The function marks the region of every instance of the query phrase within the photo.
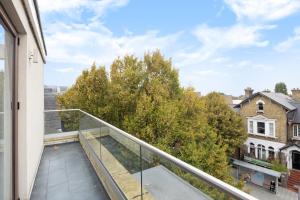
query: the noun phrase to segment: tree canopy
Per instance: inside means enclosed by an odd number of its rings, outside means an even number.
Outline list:
[[[117,59],[112,63],[109,75],[103,66],[98,68],[93,64],[91,68],[82,72],[72,87],[65,93],[58,97],[59,105],[63,108],[80,108],[110,123],[163,150],[208,173],[229,183],[234,184],[230,171],[227,157],[246,140],[246,135],[241,119],[225,102],[222,96],[215,92],[201,98],[193,88],[183,88],[179,83],[178,71],[172,67],[171,59],[165,59],[159,51],[150,53],[146,53],[142,59],[129,55]]]
[[[278,82],[280,83],[276,83],[275,88],[275,92],[277,93],[281,93],[287,95],[288,95],[287,87],[285,83],[283,82]]]
[[[229,108],[223,96],[215,92],[214,92],[207,95],[203,98],[205,106],[204,105],[205,110],[205,114],[207,118],[209,124],[214,130],[217,133],[219,142],[224,145],[227,145],[227,152],[229,156],[231,154],[247,139],[247,135],[244,129],[243,123],[241,117],[235,112]]]

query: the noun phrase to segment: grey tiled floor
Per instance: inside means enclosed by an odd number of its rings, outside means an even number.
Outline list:
[[[105,190],[92,167],[80,144],[75,142],[76,143],[70,143],[45,147],[41,162],[31,196],[31,200],[96,200],[108,200],[109,198]]]

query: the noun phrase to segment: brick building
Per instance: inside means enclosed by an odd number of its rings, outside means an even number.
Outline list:
[[[235,106],[239,114],[243,117],[246,129],[248,133],[248,138],[245,144],[247,149],[247,153],[251,156],[261,160],[270,161],[276,158],[280,155],[282,155],[281,161],[286,163],[287,169],[293,169],[300,170],[300,94],[300,89],[293,89],[291,97],[280,93],[266,92],[261,92],[253,93],[252,88],[245,88],[245,98],[241,103]]]

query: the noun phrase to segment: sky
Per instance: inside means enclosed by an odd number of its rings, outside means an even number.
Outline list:
[[[267,89],[273,90],[276,82],[285,82],[289,90],[300,86],[300,0],[175,0],[67,0],[38,0],[48,54],[45,69],[45,84],[72,86],[83,69],[88,69],[94,61],[97,66],[105,65],[109,72],[110,65],[115,58],[130,54],[142,58],[145,52],[153,51],[159,49],[166,58],[171,58],[175,68],[179,70],[179,76],[181,84],[186,87],[191,86],[203,94],[213,91],[217,91],[235,95],[243,94],[246,87],[250,86],[256,91]]]

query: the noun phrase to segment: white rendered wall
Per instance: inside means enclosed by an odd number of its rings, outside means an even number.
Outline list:
[[[21,200],[25,200],[29,199],[44,146],[43,142],[44,128],[44,91],[43,87],[44,83],[43,76],[44,76],[43,67],[44,63],[40,54],[37,50],[38,48],[31,30],[29,24],[24,8],[20,0],[12,0],[12,2],[25,30],[25,34],[20,35],[20,45],[18,48],[18,100],[20,103],[20,109],[18,112],[18,158],[19,196]],[[32,59],[28,59],[33,51],[38,52],[38,63],[33,63]]]

